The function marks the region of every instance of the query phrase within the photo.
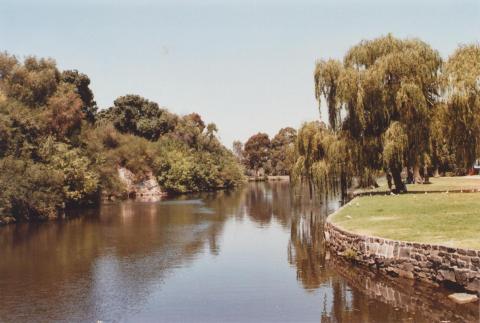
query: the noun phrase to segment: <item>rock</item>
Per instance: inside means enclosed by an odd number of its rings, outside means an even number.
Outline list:
[[[465,269],[459,269],[455,268],[454,271],[455,278],[456,282],[462,285],[465,285],[467,282],[469,277],[468,276],[469,270]]]
[[[166,194],[161,190],[161,189],[155,177],[152,173],[148,173],[144,179],[138,182],[135,175],[131,171],[121,166],[118,170],[119,177],[121,181],[125,184],[127,191],[129,195],[133,195],[138,198],[158,198]]]
[[[459,304],[464,304],[478,301],[478,297],[476,295],[464,293],[455,293],[448,296],[450,299]]]
[[[410,248],[406,247],[408,248],[401,247],[403,248],[400,248],[399,253],[399,257],[402,258],[409,258],[410,256]]]
[[[476,278],[475,278],[466,285],[465,289],[472,292],[478,292],[476,293],[480,294],[480,279]]]
[[[440,270],[438,271],[439,275],[437,277],[438,280],[443,281],[447,281],[456,282],[455,275],[456,274],[452,271],[448,270]]]
[[[402,269],[406,271],[413,272],[414,270],[414,266],[413,264],[409,262],[406,262],[401,265]]]
[[[3,216],[5,217],[0,216],[0,225],[12,223],[16,222],[16,219],[13,217],[7,216]]]

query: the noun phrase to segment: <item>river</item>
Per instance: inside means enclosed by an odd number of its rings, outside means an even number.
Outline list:
[[[312,201],[293,197],[290,186],[287,182],[271,183],[252,183],[231,192],[219,192],[177,197],[156,202],[129,201],[103,204],[97,209],[81,210],[82,215],[60,221],[11,225],[0,228],[0,322],[47,322],[54,321],[77,322],[169,322],[173,321],[192,322],[428,322],[443,320],[453,322],[479,322],[478,305],[455,305],[447,299],[447,291],[402,280],[378,277],[369,271],[354,267],[329,255],[323,240],[323,224],[327,215],[340,206],[334,198],[328,202]]]

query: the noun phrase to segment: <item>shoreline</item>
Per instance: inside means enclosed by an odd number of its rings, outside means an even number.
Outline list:
[[[390,276],[407,278],[422,281],[437,286],[443,286],[449,289],[456,290],[460,289],[480,295],[480,250],[459,248],[444,245],[396,240],[374,236],[364,235],[347,230],[334,223],[331,219],[344,208],[344,205],[327,217],[324,228],[325,240],[331,251],[343,258],[366,267],[374,271]],[[354,198],[349,203],[356,199]]]

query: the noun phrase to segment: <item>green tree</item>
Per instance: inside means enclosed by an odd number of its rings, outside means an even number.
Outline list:
[[[199,114],[194,113],[184,116],[179,116],[160,108],[156,103],[135,95],[128,95],[118,98],[110,109],[97,113],[93,94],[89,87],[90,79],[76,70],[59,72],[53,60],[29,57],[22,62],[7,53],[0,53],[0,192],[0,223],[15,221],[54,218],[63,214],[68,207],[98,202],[101,192],[107,196],[122,196],[126,188],[118,176],[119,167],[124,167],[133,172],[136,181],[140,182],[147,178],[156,177],[164,190],[176,193],[233,187],[243,179],[241,167],[231,152],[222,145],[217,136],[217,126],[213,123],[205,124]]]
[[[85,117],[89,122],[94,123],[95,119],[98,108],[96,103],[94,100],[94,96],[92,91],[89,86],[90,86],[90,80],[88,76],[75,70],[66,70],[61,73],[61,82],[72,84],[76,87],[76,91],[83,103],[82,107],[82,111]]]
[[[270,157],[270,147],[271,143],[268,135],[264,133],[257,133],[248,139],[244,146],[244,160],[247,167],[255,172],[256,175],[258,175],[258,171],[261,167],[265,168]]]
[[[295,129],[290,127],[286,127],[281,129],[273,138],[271,141],[271,161],[272,171],[273,175],[289,175],[291,167],[293,166],[291,157],[294,151],[294,149],[297,133]]]
[[[299,183],[308,187],[311,199],[315,190],[319,191],[325,196],[338,191],[339,185],[343,196],[344,196],[352,178],[352,166],[347,143],[334,132],[327,128],[325,124],[318,122],[310,122],[304,124],[298,132],[295,145],[296,150],[295,154],[297,158],[293,167],[291,176],[294,184],[298,185]]]
[[[166,110],[159,107],[157,103],[148,100],[138,95],[126,95],[116,99],[113,106],[100,114],[100,117],[111,121],[118,130],[123,133],[129,133],[134,135],[143,137],[150,140],[157,140],[159,136],[173,130],[175,123],[173,116]]]
[[[92,166],[92,161],[78,148],[74,148],[64,143],[59,143],[55,141],[53,137],[47,137],[40,147],[39,152],[44,162],[46,162],[49,168],[56,171],[63,173],[63,194],[65,202],[69,205],[76,205],[86,203],[91,203],[95,202],[99,192],[99,175]]]
[[[441,121],[439,126],[442,137],[448,144],[454,152],[458,166],[467,169],[472,166],[473,162],[480,156],[480,45],[474,44],[459,47],[449,58],[446,63],[443,72],[442,78],[445,100],[445,106],[440,112],[440,119]]]
[[[45,105],[49,97],[56,91],[60,78],[60,74],[56,67],[55,61],[51,59],[46,59],[42,58],[38,59],[32,56],[26,58],[21,65],[15,58],[3,52],[0,57],[0,72],[1,78],[0,87],[3,93],[8,97],[19,101],[31,107],[39,107]]]
[[[315,72],[315,82],[317,99],[326,98],[331,129],[340,132],[345,141],[349,143],[355,163],[356,173],[360,174],[366,170],[380,170],[386,166],[388,171],[392,173],[397,191],[402,191],[407,189],[401,179],[400,173],[403,167],[414,168],[415,177],[420,177],[419,170],[430,163],[428,157],[431,151],[431,119],[438,102],[438,76],[442,62],[439,53],[427,44],[417,39],[409,39],[401,40],[388,35],[369,41],[363,41],[350,49],[344,57],[343,64],[332,60],[318,62]],[[402,159],[394,162],[401,162],[401,167],[392,169],[393,160],[385,160],[394,155],[385,156],[385,134],[394,122],[399,122],[407,137],[404,148],[405,154]]]
[[[49,133],[57,135],[60,138],[69,137],[74,130],[79,130],[81,126],[81,122],[84,117],[82,110],[82,102],[73,85],[64,83],[61,83],[54,94],[48,99],[46,107],[41,117],[43,118],[43,122]]]
[[[243,154],[244,156],[243,146],[242,142],[238,140],[235,140],[232,145],[232,150],[234,155],[241,164],[243,161]]]
[[[29,160],[17,159],[11,156],[0,159],[0,193],[0,220],[5,219],[13,218],[17,220],[29,220],[55,218],[62,212],[64,207],[63,182],[63,176],[62,172],[50,169],[48,166],[41,163],[35,163]]]

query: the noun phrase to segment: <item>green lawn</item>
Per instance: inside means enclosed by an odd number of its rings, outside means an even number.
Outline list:
[[[430,178],[431,184],[407,184],[407,190],[412,192],[417,191],[441,191],[464,190],[470,190],[475,189],[480,190],[480,176],[461,176],[457,177],[440,177],[436,178],[434,177]],[[387,180],[383,177],[377,180],[379,187],[373,190],[363,189],[355,192],[376,191],[388,191]]]
[[[331,217],[331,221],[345,229],[362,234],[375,236],[398,240],[440,244],[449,246],[467,248],[480,250],[480,193],[431,193],[427,194],[411,194],[384,196],[365,196],[356,198]]]

